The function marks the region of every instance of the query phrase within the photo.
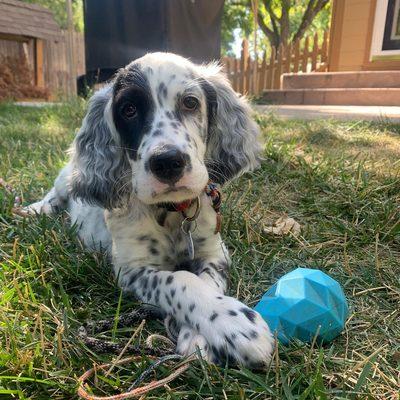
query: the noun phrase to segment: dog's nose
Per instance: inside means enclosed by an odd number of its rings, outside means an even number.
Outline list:
[[[151,172],[157,177],[157,179],[164,183],[175,183],[182,177],[184,169],[185,168],[188,156],[179,150],[174,148],[154,155],[150,157],[149,164]]]

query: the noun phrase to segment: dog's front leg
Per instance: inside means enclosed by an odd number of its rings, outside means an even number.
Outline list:
[[[203,258],[198,258],[192,261],[186,262],[178,266],[178,269],[187,270],[195,274],[203,281],[205,285],[209,286],[214,289],[222,295],[226,292],[228,285],[228,272],[230,264],[230,258],[218,234],[218,238],[211,237],[216,244],[215,238],[221,245],[214,248],[208,243],[201,247],[215,250],[207,254],[203,251],[201,251]],[[203,357],[209,361],[215,361],[213,353],[208,347],[206,339],[195,329],[191,328],[188,324],[180,325],[179,335],[177,339],[177,352],[181,354],[188,355],[194,353],[199,347]],[[216,300],[220,300],[223,296],[217,296]]]
[[[72,164],[68,163],[61,171],[55,180],[54,185],[51,189],[45,196],[42,200],[31,204],[23,208],[26,213],[34,215],[35,214],[52,214],[66,208],[68,200],[69,194],[68,184],[69,180],[72,170]]]
[[[229,267],[231,262],[228,253],[223,244],[222,243],[221,252],[202,258],[196,258],[195,260],[186,262],[178,266],[176,270],[187,270],[198,276],[207,284],[222,294],[224,294],[228,287],[228,283]]]
[[[222,364],[226,362],[243,364],[250,367],[264,365],[270,360],[273,346],[273,339],[267,325],[259,314],[255,312],[234,298],[222,295],[220,291],[205,283],[199,276],[187,271],[181,271],[171,272],[158,270],[152,267],[120,268],[120,279],[125,290],[135,294],[137,298],[147,303],[159,306],[165,313],[174,317],[179,325],[185,326],[198,333],[200,342],[199,346],[207,355],[208,360]],[[187,333],[183,331],[180,335]]]

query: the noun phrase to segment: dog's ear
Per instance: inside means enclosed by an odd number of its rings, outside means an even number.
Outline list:
[[[110,106],[112,95],[112,87],[108,86],[95,93],[89,101],[88,110],[81,127],[72,146],[72,157],[73,171],[70,184],[73,197],[78,198],[87,203],[100,206],[109,209],[120,206],[123,199],[131,192],[130,183],[126,180],[131,178],[129,163],[116,135],[111,113]]]
[[[203,66],[203,77],[204,81],[203,88],[206,94],[208,106],[208,133],[206,157],[206,164],[211,179],[216,182],[222,184],[245,172],[250,171],[259,166],[259,157],[261,149],[258,139],[259,133],[259,127],[252,118],[252,111],[244,98],[235,93],[227,79],[217,65]]]

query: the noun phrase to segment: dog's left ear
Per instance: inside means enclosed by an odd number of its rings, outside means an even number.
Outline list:
[[[250,171],[259,166],[261,148],[258,138],[260,129],[252,117],[252,111],[244,97],[239,96],[232,88],[229,82],[218,66],[212,65],[203,68],[203,89],[206,94],[208,106],[208,132],[206,156],[206,164],[211,179],[217,183],[222,184],[245,172]]]

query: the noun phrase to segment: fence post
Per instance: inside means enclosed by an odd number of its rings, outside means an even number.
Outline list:
[[[282,44],[278,47],[277,60],[276,67],[274,73],[274,79],[273,88],[275,89],[279,89],[280,87],[280,79],[282,70],[283,54],[283,48]]]
[[[265,87],[265,82],[267,66],[266,59],[266,51],[264,51],[264,53],[260,69],[258,85],[257,92],[257,94],[261,93]]]
[[[324,33],[321,53],[321,62],[323,63],[327,63],[328,59],[328,31],[324,31]]]
[[[299,71],[300,55],[300,42],[301,41],[297,40],[294,45],[294,56],[293,67],[292,72],[296,73]]]
[[[38,87],[43,88],[45,87],[44,74],[44,45],[43,40],[39,39],[35,39],[35,45],[34,49],[35,55],[35,82]]]
[[[302,72],[307,72],[307,68],[309,52],[309,39],[307,36],[304,41],[303,53],[302,58]]]
[[[285,60],[284,69],[284,73],[289,73],[291,69],[292,53],[292,47],[290,43],[288,44],[287,45],[285,51]]]
[[[272,47],[271,52],[271,54],[268,69],[267,79],[265,88],[268,89],[272,89],[273,87],[273,79],[275,64],[276,52],[275,47]]]
[[[240,64],[240,74],[239,89],[240,93],[244,94],[247,89],[245,86],[245,74],[247,69],[248,51],[248,42],[245,38],[242,43],[241,59]]]
[[[233,77],[233,87],[235,91],[239,91],[238,80],[239,62],[239,60],[235,58],[233,61],[233,68],[234,72]]]
[[[245,79],[245,84],[246,90],[245,94],[253,94],[251,84],[251,74],[253,70],[253,63],[250,57],[250,55],[248,55],[246,66]]]
[[[317,66],[318,48],[318,36],[317,31],[314,36],[314,40],[313,45],[311,63],[311,71],[315,71]]]
[[[73,34],[74,30],[73,21],[72,0],[66,0],[67,15],[68,29],[67,52],[67,58],[69,65],[69,85],[68,92],[69,96],[76,95],[76,63],[74,49],[74,39]]]

